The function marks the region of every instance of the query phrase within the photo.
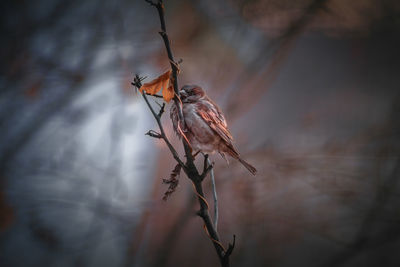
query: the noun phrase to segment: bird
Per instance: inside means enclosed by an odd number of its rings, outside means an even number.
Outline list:
[[[170,115],[175,133],[181,138],[185,138],[193,150],[198,152],[209,153],[211,154],[217,152],[226,160],[226,154],[239,161],[251,174],[256,175],[257,171],[254,166],[242,159],[238,151],[233,144],[233,138],[228,129],[226,120],[221,110],[215,102],[208,97],[203,89],[197,85],[184,85],[179,92],[180,97],[180,101],[174,102],[170,109]],[[179,110],[177,105],[181,105],[184,120],[184,124],[180,121]]]

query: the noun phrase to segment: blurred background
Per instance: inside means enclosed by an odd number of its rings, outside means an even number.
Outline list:
[[[239,164],[232,159],[229,166],[217,155],[213,156],[220,212],[219,232],[225,247],[236,234],[237,242],[231,261],[233,266],[399,266],[400,228],[400,127],[399,123],[400,111],[400,2],[395,0],[295,0],[210,0],[198,1],[166,0],[165,4],[167,26],[176,60],[183,59],[178,84],[198,84],[219,104],[225,114],[238,149],[245,159],[257,167],[258,175],[254,178]],[[158,32],[160,28],[156,10],[142,0],[100,1],[43,0],[31,1],[1,1],[0,103],[0,266],[218,266],[217,256],[199,218],[194,214],[198,207],[190,182],[183,174],[176,192],[166,202],[161,199],[168,186],[162,183],[176,165],[164,143],[144,135],[150,129],[157,130],[155,122],[141,97],[130,84],[135,73],[152,79],[168,69],[169,65],[164,46]],[[172,132],[169,116],[165,113],[163,121],[170,139],[182,153],[181,144]],[[212,203],[210,182],[208,178],[204,184],[208,200]],[[154,99],[152,103],[157,110],[161,101]]]

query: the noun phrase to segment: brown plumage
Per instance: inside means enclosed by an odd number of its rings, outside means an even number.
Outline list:
[[[228,129],[226,121],[220,109],[205,93],[202,88],[196,85],[184,85],[180,91],[180,95],[182,104],[182,110],[186,126],[185,128],[179,121],[177,105],[173,104],[170,111],[170,115],[172,120],[175,132],[181,137],[180,131],[185,130],[184,134],[188,140],[193,150],[208,153],[219,152],[224,159],[226,153],[241,162],[254,176],[257,171],[253,166],[242,159],[233,145],[233,138]]]

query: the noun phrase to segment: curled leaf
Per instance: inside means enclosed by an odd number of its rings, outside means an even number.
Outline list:
[[[164,95],[164,91],[166,91],[169,86],[170,82],[171,70],[169,70],[164,73],[155,79],[147,83],[144,83],[139,90],[143,93],[143,91],[147,93],[148,94],[153,95],[160,91],[162,88],[163,92],[163,97]],[[164,96],[164,98],[168,103],[170,99],[168,101]]]
[[[179,180],[178,180],[181,170],[181,165],[178,163],[172,171],[169,179],[163,179],[163,183],[165,184],[169,184],[168,190],[164,193],[164,195],[163,200],[166,201],[171,194],[175,192],[177,185],[178,187]]]
[[[170,85],[166,88],[164,88],[162,93],[164,100],[168,103],[174,96],[173,80],[171,77],[169,84]]]

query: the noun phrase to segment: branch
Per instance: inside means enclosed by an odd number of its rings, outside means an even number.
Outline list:
[[[205,156],[205,163],[202,174],[200,176],[200,181],[202,182],[209,172],[213,169],[214,163],[210,163],[207,156],[207,158],[206,158]]]
[[[153,130],[149,130],[145,135],[147,135],[154,138],[161,139],[163,138],[161,134],[158,133]]]
[[[218,219],[219,215],[218,208],[218,199],[216,190],[216,186],[213,167],[214,164],[210,162],[209,156],[208,154],[204,154],[202,153],[204,157],[203,170],[203,174],[201,174],[206,176],[209,172],[210,174],[211,181],[212,187],[213,196],[214,204],[214,226],[217,231]]]
[[[167,33],[164,15],[164,5],[162,0],[160,0],[156,3],[150,0],[146,0],[149,4],[157,8],[161,26],[161,31],[159,32],[164,42],[166,49],[168,58],[170,62],[171,68],[172,70],[173,84],[175,95],[173,100],[178,109],[179,120],[184,125],[181,125],[182,130],[185,130],[186,128],[185,120],[184,119],[181,105],[179,99],[179,92],[177,78],[177,74],[179,70],[178,63],[175,62],[170,44],[169,38]],[[191,150],[189,145],[186,140],[183,140],[184,150],[187,157],[187,163],[191,168],[195,167],[194,162],[193,164],[194,159],[191,155]]]
[[[175,160],[182,166],[184,170],[187,169],[185,165],[179,157],[178,153],[177,152],[170,142],[166,135],[163,127],[161,121],[162,110],[165,108],[163,106],[158,114],[157,114],[149,102],[146,94],[142,92],[142,95],[146,103],[154,117],[155,118],[160,130],[159,134],[153,131],[152,133],[150,130],[147,134],[153,137],[160,138],[162,138],[167,145]],[[137,75],[136,75],[132,84],[137,87],[138,90],[142,86],[141,82],[143,80]],[[153,134],[154,136],[151,135]]]
[[[146,93],[146,95],[147,95],[158,98],[163,98],[163,96],[155,94],[153,95]]]
[[[160,119],[162,115],[165,111],[165,103],[163,103],[160,108],[160,110],[157,116],[158,116]]]
[[[229,258],[235,246],[230,244],[228,250],[226,251],[221,243],[217,230],[211,219],[208,209],[208,204],[205,198],[202,185],[202,181],[213,168],[213,163],[209,162],[208,158],[205,158],[205,163],[203,172],[200,174],[194,163],[194,158],[189,144],[185,138],[182,138],[186,160],[185,164],[181,161],[175,149],[171,144],[165,134],[161,121],[161,116],[164,111],[164,106],[162,106],[160,111],[157,115],[153,108],[150,104],[145,93],[141,93],[157,122],[160,130],[160,134],[153,131],[149,131],[148,134],[156,138],[162,138],[165,142],[176,160],[183,169],[187,176],[192,182],[199,201],[200,209],[197,213],[203,220],[207,233],[212,241],[220,261],[222,267],[229,267]],[[150,0],[146,0],[150,5],[156,7],[159,17],[161,26],[161,30],[159,33],[163,39],[172,71],[172,76],[175,95],[173,99],[178,109],[179,120],[184,125],[179,125],[183,131],[186,131],[186,126],[182,110],[181,102],[179,100],[179,95],[177,76],[179,69],[178,63],[174,61],[173,54],[170,45],[165,23],[163,1],[154,2]],[[133,84],[138,88],[140,88],[142,79],[137,74]]]

